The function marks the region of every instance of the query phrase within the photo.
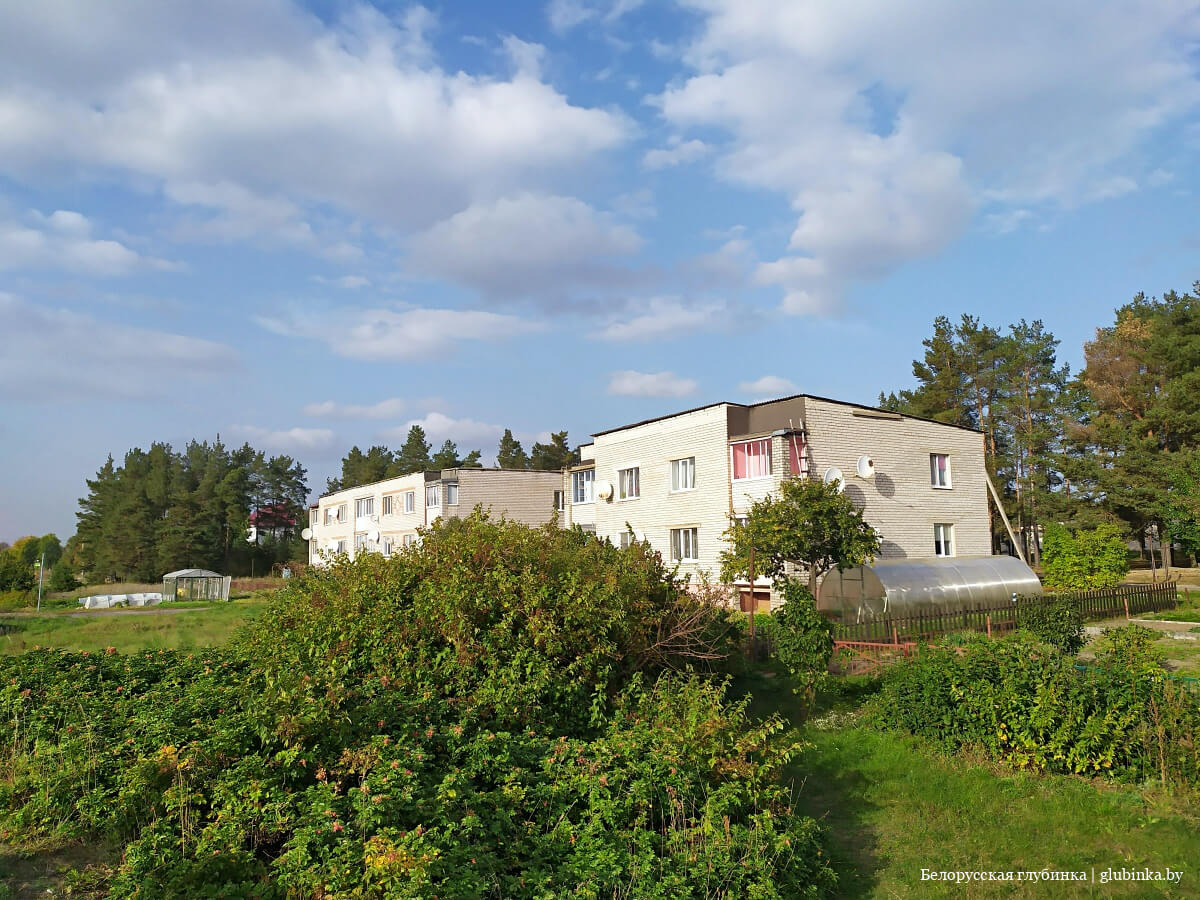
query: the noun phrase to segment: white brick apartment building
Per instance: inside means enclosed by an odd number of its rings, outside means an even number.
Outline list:
[[[757,404],[719,403],[597,433],[592,444],[581,447],[583,462],[567,474],[564,525],[578,525],[620,544],[629,539],[630,530],[679,567],[680,575],[697,580],[705,571],[716,578],[730,516],[744,515],[753,502],[778,489],[783,476],[804,474],[821,479],[831,469],[840,469],[846,493],[882,538],[881,558],[991,555],[983,437],[976,431],[805,394]],[[855,474],[860,456],[874,460],[875,476],[862,479]]]
[[[417,540],[418,530],[443,517],[466,515],[477,506],[522,523],[534,525],[550,521],[561,504],[562,473],[490,469],[456,468],[401,476],[328,494],[309,509],[309,562],[320,566],[326,553],[345,553],[351,556],[363,550],[380,552],[386,555]]]

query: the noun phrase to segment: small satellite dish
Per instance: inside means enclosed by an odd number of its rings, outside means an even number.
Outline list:
[[[378,529],[371,529],[367,534],[367,539],[374,543],[378,543],[380,537],[380,533]]]
[[[613,495],[613,486],[610,482],[604,481],[600,481],[595,483],[595,496],[602,500],[609,500]]]
[[[844,491],[844,478],[843,473],[838,467],[830,467],[824,471],[823,479],[824,483],[828,484],[837,483],[839,492]]]
[[[330,539],[327,544],[327,549],[331,552],[337,552],[339,542],[335,539]]]
[[[311,528],[307,527],[302,530],[301,534],[301,538],[306,541],[312,539],[313,533]]]
[[[257,531],[255,526],[250,526],[247,530],[247,542],[252,543],[256,542],[257,535]]]
[[[856,473],[858,477],[866,479],[873,477],[875,473],[875,466],[872,458],[868,456],[864,455],[859,457],[856,467]]]

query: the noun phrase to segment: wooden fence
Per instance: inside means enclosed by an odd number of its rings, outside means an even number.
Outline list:
[[[834,624],[835,642],[860,642],[886,644],[897,644],[930,640],[955,631],[978,631],[992,634],[1015,630],[1019,610],[1027,605],[1045,603],[1057,599],[1069,599],[1076,605],[1085,621],[1122,617],[1129,618],[1147,613],[1173,609],[1178,604],[1178,589],[1175,583],[1142,585],[1121,585],[1111,589],[1055,594],[1022,598],[1001,606],[948,612],[932,612],[906,616],[890,616],[853,624]]]

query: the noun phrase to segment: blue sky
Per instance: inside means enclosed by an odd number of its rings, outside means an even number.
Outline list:
[[[221,439],[298,457],[318,490],[350,445],[399,444],[411,423],[491,458],[505,426],[527,443],[565,427],[576,444],[591,432],[692,405],[805,391],[861,402],[912,383],[910,364],[936,315],[973,313],[994,324],[1041,317],[1062,342],[1062,356],[1077,368],[1083,341],[1134,293],[1189,288],[1199,272],[1200,5],[1182,2],[846,2],[822,4],[760,0],[552,0],[548,3],[369,4],[344,2],[45,2],[0,8],[0,539],[73,530],[77,499],[104,458],[156,440]]]

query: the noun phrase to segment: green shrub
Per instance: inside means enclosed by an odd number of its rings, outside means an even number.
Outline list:
[[[827,677],[828,667],[833,650],[833,625],[817,611],[813,596],[803,584],[793,580],[786,580],[781,587],[785,601],[781,609],[774,613],[775,621],[773,634],[776,655],[797,681],[801,692],[810,695]]]
[[[0,591],[6,592],[13,591],[27,591],[33,588],[34,578],[32,567],[22,559],[20,554],[11,547],[0,551]]]
[[[1092,590],[1112,587],[1120,584],[1128,572],[1129,566],[1127,550],[1121,529],[1117,525],[1103,524],[1092,530],[1079,530],[1073,534],[1062,525],[1052,524],[1045,528],[1042,557],[1043,577],[1046,586],[1054,590],[1073,591]]]
[[[107,838],[124,842],[121,865],[109,887],[112,896],[407,897],[815,897],[833,884],[814,820],[793,814],[780,775],[800,749],[778,720],[752,721],[744,704],[728,704],[722,683],[685,670],[689,662],[707,662],[708,637],[728,617],[678,589],[655,553],[618,549],[555,529],[532,529],[477,516],[433,527],[420,546],[389,560],[369,554],[293,580],[254,627],[220,651],[99,654],[35,651],[0,663],[0,838]]]
[[[1021,633],[1011,639],[980,642],[966,648],[934,647],[921,650],[915,659],[897,664],[885,674],[881,691],[870,712],[876,724],[920,735],[953,751],[970,746],[1019,768],[1042,772],[1110,775],[1137,781],[1155,777],[1200,788],[1200,700],[1159,672],[1153,678],[1119,665],[1080,670],[1071,658]]]
[[[1068,598],[1051,596],[1023,598],[1018,604],[1016,624],[1018,628],[1028,632],[1039,641],[1052,645],[1064,653],[1073,656],[1081,650],[1085,642],[1083,620],[1077,605]]]
[[[68,592],[76,589],[80,584],[71,566],[64,558],[60,558],[51,568],[48,586],[49,590],[57,592]]]
[[[1141,674],[1159,674],[1163,671],[1166,655],[1156,644],[1163,636],[1162,632],[1135,624],[1112,629],[1106,629],[1094,645],[1097,662],[1103,665],[1119,667]]]

